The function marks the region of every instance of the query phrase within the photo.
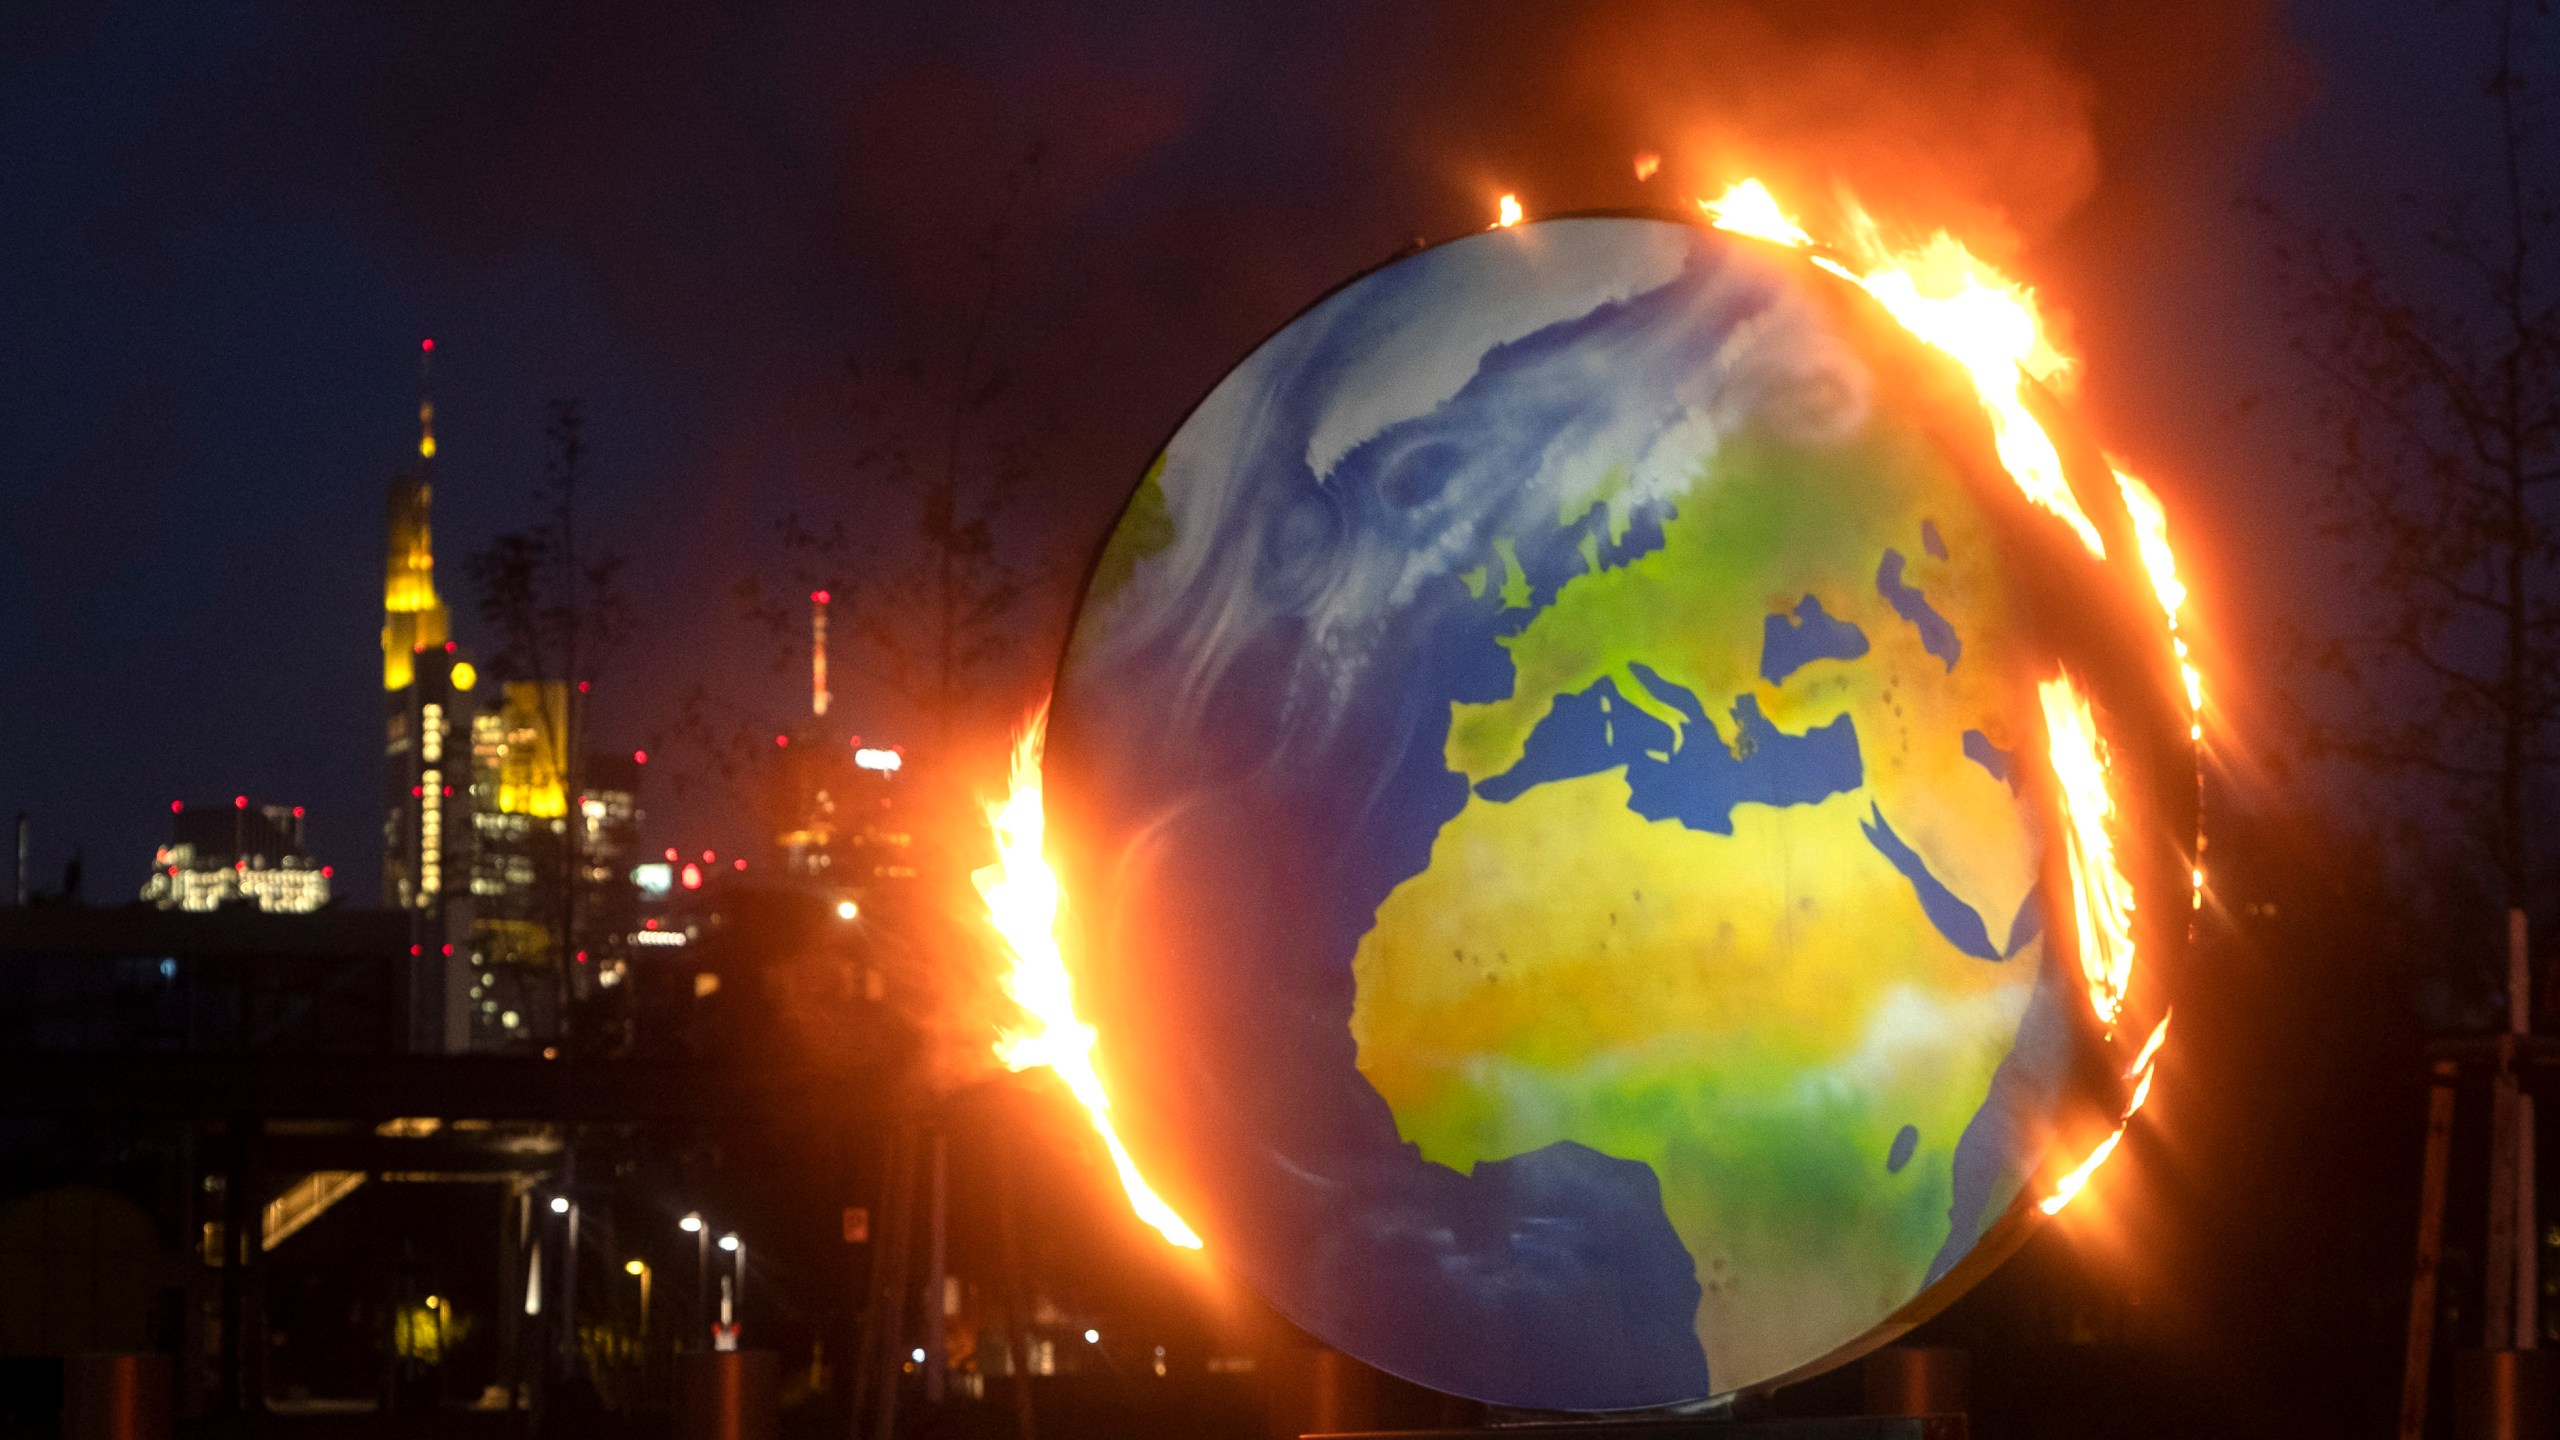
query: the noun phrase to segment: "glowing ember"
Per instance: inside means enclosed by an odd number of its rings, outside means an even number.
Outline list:
[[[2073,1200],[2117,1149],[2132,1118],[2143,1108],[2151,1091],[2157,1056],[2168,1031],[2170,1016],[2165,1013],[2125,1074],[2133,1084],[2128,1103],[2115,1127],[2080,1164],[2057,1180],[2054,1192],[2039,1204],[2046,1216],[2056,1214]]]
[[[1797,247],[1812,245],[1812,237],[1782,212],[1774,196],[1757,179],[1744,179],[1715,200],[1697,202],[1716,228]]]
[[[2116,863],[2109,823],[2116,809],[2107,784],[2107,755],[2089,706],[2067,674],[2038,685],[2065,822],[2065,857],[2074,899],[2080,959],[2093,1012],[2110,1029],[2121,1008],[2134,961],[2132,914],[2135,907],[2133,887]]]
[[[1633,166],[1636,179],[1640,182],[1648,181],[1659,171],[1661,164],[1661,157],[1656,153],[1648,151],[1639,153],[1634,157]]]
[[[1046,1065],[1055,1072],[1085,1109],[1108,1150],[1135,1212],[1174,1245],[1199,1250],[1203,1242],[1144,1181],[1109,1120],[1109,1099],[1092,1061],[1096,1031],[1077,1016],[1056,930],[1062,895],[1058,880],[1045,858],[1041,762],[1046,716],[1045,706],[1027,725],[1013,753],[1009,798],[986,808],[997,847],[997,862],[974,872],[973,881],[987,905],[989,920],[1010,950],[1013,968],[1003,979],[1003,991],[1026,1013],[1031,1026],[1000,1031],[996,1056],[1014,1072]]]
[[[1497,217],[1493,228],[1508,228],[1521,224],[1525,213],[1515,194],[1506,193],[1499,198]]]

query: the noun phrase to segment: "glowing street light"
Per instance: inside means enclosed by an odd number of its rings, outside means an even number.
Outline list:
[[[711,1332],[712,1319],[709,1307],[709,1282],[708,1259],[710,1236],[703,1218],[698,1211],[689,1211],[678,1222],[681,1230],[695,1236],[697,1243],[696,1283],[694,1290],[696,1321],[694,1329],[697,1343]]]
[[[625,1273],[637,1278],[639,1285],[640,1334],[645,1338],[649,1331],[653,1270],[644,1260],[635,1257],[626,1261],[624,1268]]]
[[[840,920],[851,921],[857,918],[860,912],[859,907],[852,899],[839,901],[835,908],[835,913]]]
[[[566,1215],[571,1207],[571,1201],[565,1196],[554,1196],[549,1203],[549,1207],[553,1214]]]
[[[734,1232],[722,1235],[718,1242],[720,1248],[724,1251],[734,1253],[741,1249],[741,1243],[738,1236]]]

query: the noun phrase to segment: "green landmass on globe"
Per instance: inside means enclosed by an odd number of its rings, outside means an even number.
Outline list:
[[[1750,697],[1778,731],[1798,734],[1847,714],[1854,722],[1864,783],[1807,805],[1737,805],[1730,836],[1635,814],[1623,770],[1548,781],[1500,803],[1477,794],[1438,835],[1429,868],[1394,890],[1358,949],[1353,1029],[1362,1068],[1426,1158],[1461,1170],[1567,1139],[1651,1165],[1704,1290],[1697,1327],[1717,1376],[1767,1376],[1881,1320],[1917,1291],[1948,1235],[1952,1149],[2010,1047],[2036,976],[2037,944],[1997,964],[1961,952],[1922,918],[1913,887],[1862,830],[1879,811],[1954,893],[2005,924],[2036,885],[2036,840],[2009,785],[1964,753],[1968,729],[2004,751],[2037,729],[2019,710],[1997,554],[1962,483],[1934,447],[1881,414],[1854,443],[1816,448],[1737,436],[1703,459],[1657,550],[1571,580],[1508,644],[1518,681],[1509,700],[1451,707],[1448,766],[1480,783],[1512,768],[1557,699],[1607,679],[1624,703],[1670,726],[1676,747],[1748,744],[1732,724],[1698,723],[1652,692],[1636,665],[1700,697]],[[1796,610],[1805,595],[1870,639],[1864,656],[1813,660],[1772,684],[1762,674],[1764,616]],[[1961,622],[1962,661],[1949,666],[1878,592],[1877,572],[1888,550],[1905,556],[1904,581]],[[1977,1223],[1987,1225],[2023,1177],[2014,1176]]]

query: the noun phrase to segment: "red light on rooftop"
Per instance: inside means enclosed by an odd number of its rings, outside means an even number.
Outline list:
[[[236,809],[245,809],[247,805],[247,800],[245,795],[239,795],[235,797],[234,805]]]
[[[678,850],[673,847],[669,847],[664,851],[665,859],[669,862],[675,862],[680,858]]]
[[[184,813],[184,802],[173,800],[170,804],[171,813],[176,814]]]
[[[714,851],[707,849],[701,855],[702,863],[707,864],[715,863],[716,856]]]
[[[589,962],[589,953],[582,950],[576,952],[575,957],[577,963],[584,964]]]
[[[789,737],[784,734],[776,734],[775,739],[776,747],[787,748],[789,741]]]
[[[305,818],[305,809],[301,806],[294,806],[291,812],[293,817],[297,819]]]
[[[409,948],[409,953],[413,956],[420,956],[423,952],[423,946],[418,944],[414,944]]]
[[[444,651],[449,654],[457,652],[457,642],[447,641],[443,647]]]
[[[743,858],[733,860],[733,868],[738,871],[742,872],[747,869],[747,861]]]
[[[435,348],[435,341],[431,338],[426,338],[421,340],[421,348],[423,352],[432,353]]]
[[[320,874],[325,879],[334,877],[334,870],[332,866],[325,865],[321,867]]]
[[[648,762],[648,754],[645,749],[634,750],[632,758],[635,764],[644,765]]]
[[[581,680],[578,684],[577,688],[579,693],[584,694],[589,692],[591,687],[590,682]]]
[[[454,946],[450,943],[446,943],[441,948],[441,953],[446,956],[451,956],[454,952]]]
[[[820,589],[812,592],[810,599],[818,605],[827,605],[831,603],[831,592],[825,589]]]

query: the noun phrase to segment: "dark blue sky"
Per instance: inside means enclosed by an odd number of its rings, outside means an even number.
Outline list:
[[[743,574],[788,578],[771,527],[788,510],[894,527],[903,501],[861,488],[844,360],[946,359],[978,284],[967,254],[1026,144],[1047,146],[996,316],[996,348],[1018,382],[1009,414],[1057,421],[1013,545],[1070,573],[1153,448],[1226,365],[1320,290],[1406,241],[1481,225],[1506,188],[1539,210],[1682,200],[1750,164],[1810,195],[1840,174],[1887,216],[1950,217],[2014,255],[2072,317],[2101,431],[2172,497],[2233,675],[2263,650],[2267,617],[2299,610],[2334,568],[2308,530],[2292,456],[2307,439],[2260,227],[2237,204],[2254,194],[2312,222],[2405,229],[2394,195],[2483,176],[2485,10],[2398,0],[2267,9],[2205,3],[1679,6],[1289,5],[771,5],[34,3],[0,19],[0,810],[35,814],[40,878],[84,845],[93,899],[137,885],[172,798],[250,795],[311,806],[317,845],[359,899],[374,885],[382,491],[412,445],[416,341],[438,339],[438,537],[445,592],[472,634],[459,558],[524,516],[548,398],[576,394],[589,408],[596,529],[631,557],[648,625],[601,683],[599,739],[639,742],[696,681],[787,719],[794,692],[730,597]],[[737,823],[662,797],[652,807],[661,840],[738,845]],[[1050,643],[1065,598],[1054,585],[1025,619],[1027,655]],[[900,716],[855,679],[837,689],[883,730]],[[1664,175],[1639,186],[1629,156],[1662,152]]]

